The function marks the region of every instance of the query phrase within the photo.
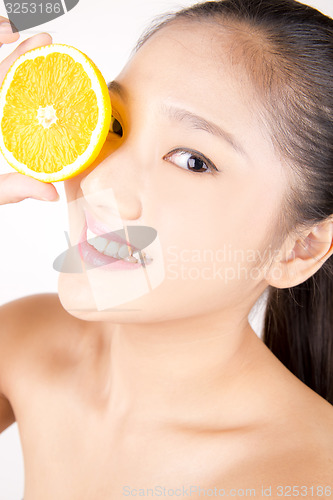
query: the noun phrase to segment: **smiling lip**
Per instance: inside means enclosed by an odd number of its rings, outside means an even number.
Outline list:
[[[81,257],[86,264],[93,269],[101,266],[103,271],[127,270],[136,269],[142,267],[140,260],[138,263],[132,263],[125,260],[107,256],[97,250],[91,245],[87,242],[87,223],[85,223],[78,245],[79,252]]]
[[[125,244],[134,252],[138,249],[132,245],[126,240],[122,238],[116,233],[111,231],[104,223],[93,218],[91,214],[84,208],[84,212],[86,220],[87,227],[95,234],[99,236],[102,236],[109,241],[113,241],[117,242],[121,244]]]

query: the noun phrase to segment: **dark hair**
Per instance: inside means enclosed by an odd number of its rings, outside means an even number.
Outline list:
[[[136,51],[153,35],[167,25],[180,21],[212,23],[233,36],[231,47],[232,57],[238,57],[254,85],[260,118],[268,131],[276,151],[289,176],[290,181],[275,227],[276,242],[282,243],[292,230],[296,235],[300,228],[310,227],[332,217],[333,211],[333,20],[312,7],[302,4],[295,0],[216,0],[197,4],[166,16],[151,27],[143,34],[136,47]],[[301,380],[333,405],[333,256],[330,256],[316,273],[304,282],[291,288],[282,289],[269,286],[264,322],[263,341],[283,364]]]

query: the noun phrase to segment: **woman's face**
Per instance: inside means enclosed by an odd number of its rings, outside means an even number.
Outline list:
[[[73,245],[79,241],[85,222],[85,213],[112,231],[128,226],[153,227],[158,237],[144,250],[154,260],[148,265],[133,269],[114,270],[101,266],[76,274],[59,274],[59,295],[63,306],[73,315],[83,319],[122,322],[143,322],[162,321],[220,312],[230,318],[243,312],[247,314],[267,284],[260,270],[260,262],[274,249],[267,247],[266,240],[280,207],[286,182],[281,165],[275,156],[271,142],[263,133],[252,105],[252,87],[240,68],[230,66],[227,38],[218,40],[211,26],[203,24],[178,24],[163,29],[148,40],[132,58],[111,86],[110,93],[115,122],[98,157],[86,171],[65,183],[68,201],[71,238]],[[119,134],[121,124],[123,135]]]

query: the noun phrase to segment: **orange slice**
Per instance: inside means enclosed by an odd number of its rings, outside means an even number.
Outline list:
[[[4,157],[11,166],[21,173],[45,182],[61,181],[77,175],[90,165],[98,155],[106,139],[111,121],[111,103],[108,89],[102,74],[96,66],[84,53],[73,47],[63,44],[51,44],[33,49],[20,56],[9,69],[0,89],[0,148]]]

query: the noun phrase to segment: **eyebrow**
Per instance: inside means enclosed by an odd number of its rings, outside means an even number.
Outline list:
[[[194,129],[201,130],[223,139],[226,142],[238,153],[247,156],[247,154],[245,150],[232,134],[216,124],[202,117],[187,110],[162,104],[162,111],[169,116],[170,119],[180,122],[185,121]],[[126,89],[120,83],[114,80],[107,84],[108,89],[119,95],[123,100],[127,100],[128,96]]]
[[[112,91],[119,95],[123,100],[127,100],[128,97],[126,89],[120,83],[115,80],[113,80],[107,84],[107,87],[109,91]]]
[[[229,144],[236,152],[246,156],[246,153],[244,149],[235,138],[231,134],[220,127],[216,124],[206,119],[187,110],[171,106],[167,108],[164,104],[162,108],[169,116],[172,119],[178,121],[185,121],[194,129],[202,130],[215,136],[221,138]]]

